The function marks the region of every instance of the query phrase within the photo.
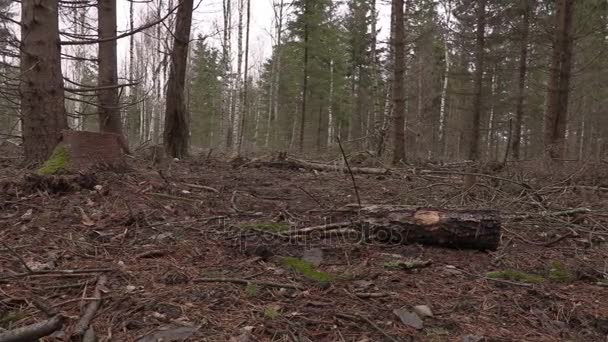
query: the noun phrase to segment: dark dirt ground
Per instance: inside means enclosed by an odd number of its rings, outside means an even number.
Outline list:
[[[152,341],[143,337],[166,328],[195,327],[194,341],[608,341],[608,191],[590,186],[606,185],[608,178],[597,173],[600,166],[580,166],[559,175],[536,172],[534,167],[509,167],[497,176],[526,181],[542,198],[542,204],[517,184],[484,178],[471,190],[461,193],[461,175],[422,175],[406,169],[387,175],[355,175],[363,204],[400,204],[454,208],[499,208],[504,219],[500,248],[492,253],[415,245],[388,245],[373,241],[363,243],[338,235],[317,235],[301,240],[286,240],[264,229],[286,223],[292,230],[336,221],[334,209],[356,202],[350,177],[340,173],[275,168],[252,162],[233,164],[204,156],[154,167],[145,159],[131,159],[131,170],[125,173],[97,172],[92,190],[72,188],[58,194],[22,179],[26,172],[16,166],[16,157],[7,155],[0,162],[0,332],[46,319],[31,301],[38,296],[68,318],[62,332],[45,340],[60,341],[68,336],[92,297],[100,273],[109,279],[101,289],[103,299],[92,324],[99,341]],[[306,250],[323,251],[318,270],[334,276],[329,284],[315,282],[286,267],[281,256],[302,257]],[[424,327],[418,330],[403,324],[393,310],[403,308],[408,311],[418,304],[430,306],[434,315],[424,319]],[[539,283],[493,280],[485,276],[489,271],[518,270],[543,277]],[[227,282],[202,282],[200,278],[234,278],[299,286],[301,290]],[[391,266],[414,258],[432,262],[428,267],[409,270]],[[542,214],[584,207],[590,212],[559,216]],[[550,276],[556,267],[563,271],[560,279]]]

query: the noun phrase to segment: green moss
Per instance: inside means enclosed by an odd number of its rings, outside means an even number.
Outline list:
[[[489,278],[495,279],[499,279],[513,281],[528,283],[540,283],[544,281],[544,278],[540,276],[523,272],[521,271],[509,269],[509,270],[489,272],[485,275]]]
[[[243,225],[242,229],[249,230],[266,231],[264,232],[280,233],[285,232],[289,230],[289,225],[284,222],[264,222],[260,223],[254,223]]]
[[[25,313],[18,311],[10,311],[1,316],[0,317],[0,327],[7,328],[11,328],[12,324],[17,322],[25,318],[26,317]]]
[[[269,306],[264,309],[264,314],[265,318],[273,320],[277,318],[281,315],[279,311],[276,307],[272,306]]]
[[[327,283],[331,282],[334,278],[333,276],[325,272],[317,271],[312,263],[307,262],[307,261],[292,257],[285,257],[281,259],[284,265],[301,274],[305,277],[311,280],[321,283]]]
[[[564,265],[557,261],[551,263],[551,266],[549,270],[548,278],[552,281],[562,283],[567,283],[573,281],[574,277]]]
[[[51,156],[43,165],[38,171],[39,174],[46,175],[52,175],[67,171],[70,161],[70,155],[68,150],[66,146],[61,145],[56,148]]]
[[[245,289],[245,293],[246,293],[248,297],[254,297],[258,295],[259,291],[259,287],[255,284],[250,283],[250,284],[247,285]]]

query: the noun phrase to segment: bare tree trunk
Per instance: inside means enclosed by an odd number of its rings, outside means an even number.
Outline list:
[[[335,139],[335,126],[333,112],[334,90],[334,62],[332,58],[330,61],[330,75],[329,94],[328,115],[328,119],[327,146],[331,146]]]
[[[227,150],[230,146],[231,134],[231,111],[231,86],[232,70],[230,54],[231,56],[231,0],[223,0],[223,14],[224,24],[223,29],[222,58],[222,62],[224,69],[224,77],[222,81],[222,133],[223,147]]]
[[[246,117],[249,112],[249,103],[248,92],[249,84],[248,79],[249,75],[248,73],[249,61],[248,57],[249,53],[250,29],[251,5],[251,0],[247,0],[246,19],[245,49],[244,67],[243,76],[244,77],[243,84],[243,94],[242,109],[239,134],[237,142],[237,154],[240,155],[241,153],[243,139],[245,127],[245,121]]]
[[[271,87],[274,87],[270,97],[271,107],[267,123],[267,128],[265,140],[265,147],[269,147],[272,123],[276,121],[278,117],[279,98],[280,90],[279,86],[281,69],[281,52],[282,36],[283,14],[284,0],[280,0],[278,14],[276,11],[276,7],[274,6],[277,36],[277,42],[275,50],[276,51],[276,55],[273,61],[273,72],[271,80]]]
[[[405,52],[404,1],[402,0],[392,0],[392,14],[394,17],[394,28],[395,32],[392,38],[392,42],[394,58],[393,69],[393,91],[394,113],[394,141],[392,161],[395,166],[405,158],[405,101],[404,94]]]
[[[61,67],[58,20],[58,0],[51,0],[42,2],[33,0],[22,0],[21,5],[21,56],[20,60],[21,74],[20,91],[21,111],[23,123],[23,135],[25,158],[27,162],[40,162],[48,158],[56,145],[59,141],[61,130],[68,128],[63,91],[63,79]]]
[[[448,0],[446,8],[445,7],[446,23],[444,41],[444,51],[445,67],[444,71],[440,105],[438,136],[439,147],[441,156],[444,156],[444,149],[446,113],[446,108],[448,95],[449,75],[451,67],[449,45],[449,37],[451,18],[452,13],[451,0]]]
[[[480,122],[483,104],[482,99],[484,64],[485,35],[486,17],[486,0],[477,0],[476,17],[477,17],[476,30],[475,74],[474,77],[474,95],[472,116],[469,123],[469,127],[470,135],[468,140],[467,159],[476,162],[480,159]],[[473,186],[476,180],[475,176],[469,175],[464,177],[464,185],[466,189]],[[476,171],[474,169],[470,171]]]
[[[528,60],[528,52],[530,21],[530,14],[532,7],[530,2],[535,0],[522,0],[522,17],[521,40],[519,65],[518,93],[516,110],[515,125],[512,140],[512,155],[515,160],[519,160],[521,152],[520,153],[522,134],[522,130],[524,111],[524,104],[526,96],[525,83],[526,83]]]
[[[101,132],[108,132],[120,135],[124,148],[128,146],[122,132],[122,124],[119,107],[118,89],[116,86],[118,83],[117,60],[117,44],[116,40],[99,42],[98,55],[98,86],[108,88],[98,91],[99,109],[99,128]],[[116,37],[116,0],[98,0],[98,34],[100,39],[111,39]]]
[[[303,73],[302,94],[301,111],[301,115],[299,135],[299,144],[298,146],[299,152],[303,152],[304,148],[304,135],[306,120],[306,109],[308,86],[308,71],[309,49],[309,25],[308,0],[304,0],[305,1],[304,18],[304,47],[303,66],[304,64]]]
[[[185,97],[185,83],[192,18],[193,4],[193,0],[182,0],[177,13],[173,47],[171,55],[166,102],[164,137],[164,144],[167,155],[174,158],[184,158],[188,155],[189,143],[189,117],[186,106]]]
[[[493,68],[491,80],[490,95],[489,101],[490,103],[489,117],[488,124],[488,129],[486,137],[486,151],[487,159],[490,160],[492,159],[492,150],[494,139],[496,135],[495,130],[496,130],[495,123],[496,119],[495,112],[494,97],[496,89],[497,68],[496,65]],[[498,156],[499,155],[495,154],[494,156],[497,160]]]
[[[241,119],[244,115],[243,104],[243,81],[242,77],[243,57],[243,24],[244,4],[244,0],[238,0],[238,27],[237,50],[237,66],[235,87],[234,92],[232,126],[232,145],[234,154],[238,156],[240,148],[239,143],[242,129],[241,124]]]
[[[565,137],[569,95],[569,90],[572,61],[572,47],[573,43],[572,34],[572,21],[574,9],[574,0],[559,0],[555,18],[556,18],[550,79],[548,85],[547,108],[545,116],[544,129],[544,139],[545,157],[550,160],[563,159],[565,151]]]

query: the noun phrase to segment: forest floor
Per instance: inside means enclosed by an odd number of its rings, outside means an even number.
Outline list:
[[[62,341],[73,332],[78,321],[99,295],[102,299],[91,324],[100,341],[419,341],[608,341],[608,195],[606,171],[579,162],[572,170],[545,175],[533,167],[509,167],[495,175],[528,184],[534,191],[511,182],[482,177],[475,187],[463,193],[460,175],[424,174],[405,167],[385,175],[355,175],[362,204],[401,204],[449,208],[478,208],[499,209],[503,218],[501,245],[496,251],[459,250],[419,245],[390,245],[329,231],[300,239],[285,239],[291,230],[335,222],[334,210],[357,202],[349,174],[274,167],[250,161],[231,163],[203,155],[188,161],[172,161],[156,167],[146,159],[132,159],[127,173],[98,172],[79,186],[34,184],[16,164],[17,158],[5,153],[0,164],[0,332],[44,320],[39,303],[46,303],[67,318],[63,329],[45,341]],[[433,316],[425,317],[425,308],[413,308],[427,305]],[[447,165],[434,168],[452,171]],[[584,207],[571,213],[559,212]]]

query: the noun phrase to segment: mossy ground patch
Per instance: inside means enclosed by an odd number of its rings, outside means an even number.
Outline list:
[[[301,259],[293,257],[283,257],[282,260],[283,264],[289,268],[309,279],[321,283],[328,283],[335,279],[334,277],[328,273],[319,271],[315,269],[315,266],[311,263]]]

